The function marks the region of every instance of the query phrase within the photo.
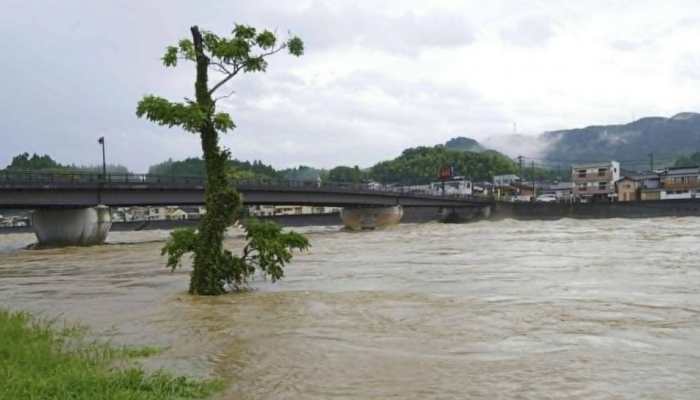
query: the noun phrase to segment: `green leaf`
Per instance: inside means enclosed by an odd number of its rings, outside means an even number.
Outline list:
[[[208,116],[207,112],[194,102],[182,103],[174,103],[160,97],[151,95],[147,95],[138,103],[137,108],[136,115],[140,118],[145,116],[149,120],[161,125],[170,127],[175,126],[179,126],[190,132],[197,132],[207,122]]]
[[[258,46],[263,49],[268,49],[273,48],[276,42],[276,38],[272,32],[265,30],[256,37],[255,41]]]
[[[295,56],[299,56],[303,55],[304,51],[304,45],[302,40],[298,37],[294,36],[288,40],[287,45],[289,53]]]
[[[163,64],[167,67],[173,67],[177,65],[177,60],[178,48],[174,46],[168,46],[164,55],[162,58]]]
[[[236,24],[234,29],[232,33],[233,33],[236,38],[243,39],[254,39],[256,32],[256,28],[249,26],[240,24]]]
[[[168,257],[166,265],[173,270],[180,266],[182,257],[185,254],[195,251],[197,240],[197,234],[195,230],[191,228],[181,228],[173,231],[170,237],[161,250],[161,255],[167,255]]]
[[[195,59],[194,45],[190,39],[183,39],[179,41],[178,45],[180,54],[182,54],[185,59],[189,60],[194,61]]]
[[[231,119],[228,113],[221,112],[215,114],[213,118],[213,123],[216,130],[223,132],[230,130],[235,128],[235,124]]]

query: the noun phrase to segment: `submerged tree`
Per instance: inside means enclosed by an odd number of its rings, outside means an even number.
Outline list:
[[[174,231],[162,252],[168,255],[168,266],[176,269],[185,253],[194,253],[193,268],[189,290],[191,294],[214,295],[225,293],[227,287],[240,288],[257,269],[274,280],[282,278],[284,265],[291,260],[291,250],[308,248],[308,240],[295,232],[284,233],[275,223],[251,221],[246,224],[246,245],[240,257],[223,248],[224,233],[236,216],[241,203],[240,195],[228,184],[226,166],[230,153],[219,146],[219,132],[224,133],[235,128],[235,124],[227,113],[217,112],[214,94],[239,73],[264,72],[268,66],[267,57],[285,50],[295,56],[302,56],[304,48],[302,40],[294,36],[280,43],[274,33],[266,30],[259,32],[253,27],[236,24],[230,37],[222,37],[210,32],[202,31],[195,25],[191,29],[192,39],[181,39],[176,46],[168,46],[162,60],[166,67],[175,67],[180,59],[196,63],[195,100],[187,99],[183,102],[173,102],[154,95],[147,95],[139,102],[136,114],[164,126],[177,126],[200,136],[206,173],[205,205],[207,211],[197,230],[187,229]],[[221,78],[210,87],[208,74],[212,70]]]

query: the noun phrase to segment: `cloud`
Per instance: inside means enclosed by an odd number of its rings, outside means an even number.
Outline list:
[[[98,163],[101,157],[95,138],[106,135],[108,160],[141,172],[160,160],[200,155],[197,136],[156,126],[133,115],[139,97],[150,92],[175,100],[192,95],[192,66],[164,70],[159,59],[165,46],[187,35],[191,23],[225,34],[235,21],[275,29],[283,35],[289,30],[305,39],[306,53],[301,59],[280,55],[271,60],[267,73],[238,76],[227,89],[237,93],[222,103],[239,127],[221,140],[240,159],[260,159],[282,168],[300,163],[327,167],[339,164],[367,166],[400,153],[405,147],[440,143],[459,135],[485,140],[490,137],[502,148],[534,152],[540,145],[527,139],[543,131],[614,122],[624,122],[647,115],[672,115],[681,110],[700,110],[696,39],[700,33],[700,11],[693,1],[678,0],[678,7],[658,7],[650,2],[549,2],[538,5],[508,0],[454,2],[450,1],[393,0],[370,2],[303,0],[291,2],[256,0],[183,2],[162,0],[89,2],[74,0],[42,4],[10,0],[0,15],[0,36],[12,39],[0,42],[0,51],[7,56],[0,65],[0,106],[4,112],[0,122],[0,167],[21,151],[49,153],[62,162],[81,164]],[[526,138],[516,142],[509,137],[515,120]]]
[[[541,16],[524,17],[519,20],[512,26],[506,27],[502,29],[501,34],[502,39],[508,43],[518,46],[531,47],[544,46],[554,36],[554,32],[551,20],[547,17]]]
[[[474,30],[468,20],[462,16],[438,10],[420,14],[411,11],[397,14],[388,13],[379,7],[363,7],[354,4],[332,7],[329,2],[315,1],[302,9],[288,15],[278,15],[276,19],[298,26],[297,31],[308,39],[309,47],[322,50],[337,46],[344,47],[352,46],[377,49],[412,56],[427,48],[434,47],[457,47],[471,44],[475,40]]]
[[[681,80],[685,80],[700,81],[700,53],[687,53],[678,57],[675,66],[676,71]]]

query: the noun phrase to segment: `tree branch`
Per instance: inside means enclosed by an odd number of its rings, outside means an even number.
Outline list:
[[[231,79],[239,72],[244,68],[244,64],[234,64],[234,69],[229,72],[227,76],[211,88],[208,93],[211,95],[219,88]],[[288,44],[284,43],[277,48],[270,51],[251,58],[263,58],[273,55],[286,48]],[[214,63],[210,61],[210,64],[221,66],[224,64],[218,63]]]
[[[216,90],[227,82],[232,78],[244,67],[240,66],[239,66],[236,68],[231,72],[225,78],[215,85],[209,90],[209,95],[213,94]]]
[[[218,67],[218,71],[228,75],[229,74],[231,74],[231,72],[223,63],[215,62],[210,61],[210,65],[214,65],[212,66]]]
[[[220,96],[215,98],[214,101],[214,102],[218,102],[216,101],[227,98],[231,96],[236,92],[232,90],[231,92],[226,95]]]

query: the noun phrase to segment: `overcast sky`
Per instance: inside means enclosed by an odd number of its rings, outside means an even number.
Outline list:
[[[262,1],[47,1],[3,0],[0,15],[0,106],[0,168],[21,152],[47,153],[63,163],[95,164],[101,161],[97,137],[106,136],[109,162],[125,164],[134,171],[146,171],[149,165],[169,158],[178,159],[201,154],[197,137],[179,130],[160,128],[135,117],[135,105],[143,94],[155,93],[176,100],[193,94],[193,70],[189,67],[165,70],[159,61],[165,47],[188,35],[190,24],[221,33],[229,32],[235,21],[297,34],[306,42],[306,54],[300,59],[281,54],[272,59],[267,73],[236,77],[228,88],[236,93],[222,104],[239,127],[222,141],[238,159],[261,159],[279,168],[300,164],[328,167],[341,164],[367,167],[380,160],[395,157],[406,147],[441,143],[455,135],[480,139],[512,133],[514,121],[520,133],[534,135],[543,131],[608,123],[622,123],[647,115],[669,116],[682,111],[700,111],[700,4],[697,0],[681,1],[504,1],[375,1]]]

